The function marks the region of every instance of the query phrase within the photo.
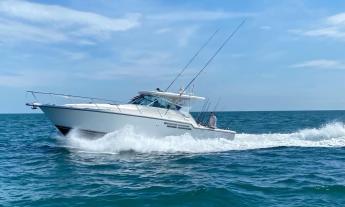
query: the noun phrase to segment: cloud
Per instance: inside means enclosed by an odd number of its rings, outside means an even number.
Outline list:
[[[183,47],[187,46],[189,42],[200,28],[200,27],[195,25],[191,25],[187,27],[181,27],[183,26],[177,27],[167,27],[161,28],[153,32],[156,34],[159,35],[169,34],[175,37],[177,41],[177,46],[182,47]]]
[[[273,28],[271,26],[265,25],[263,26],[261,26],[260,29],[263,30],[270,30]]]
[[[88,57],[88,55],[86,53],[82,52],[77,52],[67,51],[61,50],[60,52],[65,58],[69,58],[71,60],[75,61],[79,61],[84,59]]]
[[[327,17],[320,22],[319,22],[317,27],[311,29],[301,30],[290,30],[292,33],[305,36],[314,37],[322,37],[331,38],[344,41],[345,39],[345,13],[338,13],[338,14],[330,16]]]
[[[242,58],[246,56],[245,54],[239,53],[231,53],[233,54],[229,54],[229,57],[236,59],[238,58]]]
[[[14,41],[33,41],[45,43],[54,42],[60,42],[69,40],[68,36],[63,33],[53,30],[46,28],[41,28],[34,26],[29,25],[14,21],[10,21],[5,19],[0,19],[0,36],[3,42]]]
[[[81,72],[73,74],[74,76],[82,79],[97,80],[116,80],[126,78],[126,79],[130,78],[137,79],[143,79],[157,81],[168,79],[169,80],[176,75],[175,71],[169,69],[172,69],[170,68],[165,68],[157,66],[150,66],[150,68],[144,68],[132,65],[127,65],[123,66],[115,66],[111,68],[107,69],[102,68],[96,71],[86,72]],[[91,76],[88,74],[92,73],[93,75]]]
[[[147,15],[147,19],[151,20],[170,21],[209,21],[225,19],[236,18],[255,16],[255,14],[253,13],[230,12],[220,11],[206,11],[203,10],[199,11],[180,11],[163,13],[151,15]]]
[[[122,63],[129,65],[145,66],[162,66],[168,64],[170,63],[168,62],[172,62],[173,58],[171,54],[163,51],[154,51],[138,50],[134,50],[128,49],[122,51],[121,58]]]
[[[27,31],[29,38],[23,37],[19,39],[56,42],[69,40],[87,36],[100,39],[107,37],[114,32],[125,31],[139,26],[141,15],[137,13],[131,14],[127,14],[123,17],[119,18],[112,18],[89,12],[80,11],[56,5],[48,5],[18,0],[2,0],[0,3],[0,19],[1,17],[0,26],[3,30],[0,34],[3,37],[12,38],[17,38],[20,36],[25,36]],[[14,25],[14,29],[11,29],[10,25]]]
[[[345,63],[340,61],[324,59],[314,59],[316,60],[312,60],[296,64],[292,65],[291,66],[291,67],[296,68],[309,68],[314,69],[312,68],[319,69],[345,69]]]
[[[330,24],[337,25],[345,25],[345,12],[343,13],[339,13],[335,15],[328,17],[327,20]]]
[[[140,78],[140,79],[144,78],[148,80],[155,80],[170,79],[178,73],[180,69],[177,65],[176,61],[176,57],[170,53],[163,50],[159,51],[141,50],[137,50],[127,49],[123,50],[121,55],[116,63],[103,62],[98,64],[99,63],[94,63],[91,65],[97,65],[97,68],[84,68],[77,72],[72,74],[72,75],[82,79],[101,80],[114,80],[126,78]],[[92,76],[88,75],[92,73]]]
[[[190,40],[196,32],[197,32],[198,28],[197,26],[190,26],[177,31],[176,33],[178,40],[178,46],[183,47],[184,47],[188,44]]]
[[[163,27],[165,28],[161,28],[155,31],[155,34],[163,34],[173,31],[173,29],[168,27]]]
[[[2,71],[5,71],[0,73],[0,86],[10,87],[15,88],[23,88],[39,86],[45,86],[50,85],[56,83],[60,83],[67,78],[59,71],[34,70],[16,70],[16,72],[11,72],[4,70]]]

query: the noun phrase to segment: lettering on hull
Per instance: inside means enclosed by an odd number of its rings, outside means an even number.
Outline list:
[[[167,126],[166,127],[170,128],[174,128],[188,130],[193,130],[189,127],[191,126],[179,124],[170,122],[165,122],[163,123]]]

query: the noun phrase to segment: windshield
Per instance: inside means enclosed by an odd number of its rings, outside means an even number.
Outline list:
[[[140,95],[135,97],[128,103],[132,104],[149,106],[154,107],[169,109],[175,110],[179,110],[181,107],[177,105],[172,103],[165,99],[161,97],[154,96],[148,95]]]

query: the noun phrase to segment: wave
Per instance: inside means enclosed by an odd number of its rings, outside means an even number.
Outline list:
[[[196,153],[219,152],[234,150],[243,150],[263,148],[269,148],[286,146],[303,147],[341,147],[345,146],[345,127],[344,123],[337,122],[327,124],[319,128],[305,129],[290,133],[251,134],[240,133],[236,135],[234,140],[222,138],[202,138],[193,137],[188,134],[177,136],[155,137],[148,137],[135,133],[133,127],[128,126],[121,130],[109,133],[98,139],[89,139],[85,138],[76,130],[72,130],[65,142],[71,148],[89,152],[104,153],[118,153],[124,151],[133,151],[143,153],[157,152],[172,153],[180,152],[189,153]]]

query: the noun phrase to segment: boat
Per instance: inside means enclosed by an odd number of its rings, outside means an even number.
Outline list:
[[[196,96],[189,94],[184,94],[153,90],[155,91],[141,91],[127,103],[121,104],[113,101],[89,97],[85,97],[62,94],[40,92],[38,91],[28,91],[36,100],[26,104],[34,109],[40,108],[45,115],[59,131],[66,136],[71,130],[76,129],[85,136],[90,137],[100,137],[108,133],[123,129],[128,126],[133,127],[135,133],[153,137],[178,136],[188,134],[195,138],[219,138],[234,139],[236,132],[229,130],[216,128],[212,128],[195,120],[190,112],[192,103],[196,101],[201,101],[205,99],[204,97]],[[89,100],[70,104],[42,103],[37,99],[38,95],[44,95],[65,98],[69,100],[73,98],[80,99],[85,99]]]
[[[40,108],[47,117],[63,135],[67,135],[70,131],[75,129],[84,134],[96,137],[122,129],[128,126],[133,127],[136,133],[148,136],[158,137],[177,136],[188,134],[196,138],[219,138],[234,139],[236,133],[230,130],[217,128],[206,124],[199,120],[195,120],[190,113],[191,105],[196,101],[201,101],[206,98],[187,93],[187,90],[197,78],[205,69],[240,28],[245,23],[244,19],[236,28],[223,42],[202,68],[186,86],[177,93],[171,92],[168,90],[184,72],[191,63],[200,52],[213,38],[218,33],[217,29],[208,40],[202,46],[189,61],[186,65],[165,90],[158,89],[151,91],[141,91],[127,103],[117,103],[112,101],[96,98],[32,91],[28,91],[36,100],[26,104],[34,109]],[[46,103],[40,102],[37,98],[38,95],[43,95],[63,97],[69,99],[73,98],[82,99],[87,99],[87,102],[71,103],[66,104]],[[98,101],[106,101],[102,104]]]

